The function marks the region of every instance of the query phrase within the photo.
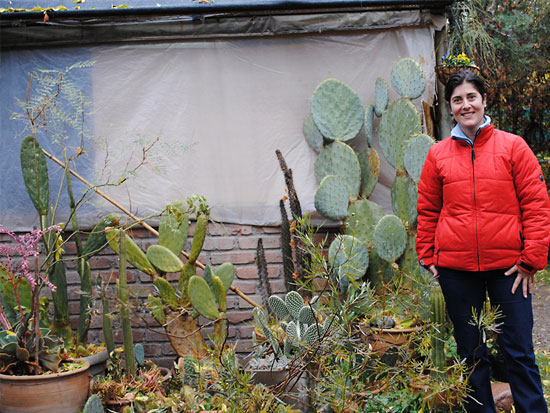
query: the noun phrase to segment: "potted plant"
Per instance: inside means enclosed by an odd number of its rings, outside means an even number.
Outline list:
[[[473,72],[478,75],[481,75],[481,71],[479,67],[475,65],[473,61],[467,56],[463,53],[457,54],[459,55],[445,54],[443,55],[440,62],[435,69],[438,79],[442,84],[446,84],[450,77],[455,73],[462,70],[469,70]]]
[[[89,380],[88,373],[89,363],[82,361],[74,363],[61,357],[63,342],[57,337],[51,335],[47,327],[43,327],[44,323],[44,310],[47,311],[47,300],[42,300],[41,293],[45,288],[55,292],[55,287],[44,275],[39,260],[39,242],[46,237],[59,237],[59,227],[51,227],[18,236],[0,225],[0,233],[8,236],[13,243],[0,243],[0,324],[2,328],[0,332],[0,411],[5,412],[40,412],[44,411],[73,412],[84,406],[88,393]]]

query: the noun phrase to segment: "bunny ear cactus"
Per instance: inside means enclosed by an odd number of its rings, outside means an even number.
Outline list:
[[[280,358],[283,354],[288,358],[301,353],[316,342],[325,332],[322,325],[318,321],[318,317],[312,306],[305,303],[301,295],[295,291],[289,291],[283,299],[275,295],[269,297],[269,305],[273,313],[278,320],[285,334],[283,342],[283,351],[281,351],[280,345],[273,332],[267,325],[267,315],[259,309],[255,308],[253,312],[256,323],[261,329],[268,342]]]

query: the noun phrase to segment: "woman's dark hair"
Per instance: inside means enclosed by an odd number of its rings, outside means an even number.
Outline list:
[[[453,92],[454,92],[455,88],[466,82],[471,83],[481,95],[483,97],[486,93],[486,88],[484,82],[481,77],[474,73],[468,70],[462,70],[452,75],[447,82],[445,86],[445,100],[449,103]]]

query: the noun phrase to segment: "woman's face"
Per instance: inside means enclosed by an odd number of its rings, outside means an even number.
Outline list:
[[[455,88],[451,96],[450,103],[451,111],[455,120],[460,126],[462,130],[468,137],[473,138],[478,129],[484,122],[484,113],[486,101],[486,95],[482,96],[472,83],[465,82]]]

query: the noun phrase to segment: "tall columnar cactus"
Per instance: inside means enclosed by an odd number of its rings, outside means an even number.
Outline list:
[[[311,98],[311,116],[303,126],[307,141],[320,154],[315,166],[315,175],[319,185],[315,198],[315,208],[328,219],[345,221],[345,233],[359,238],[370,251],[369,276],[396,271],[391,264],[396,262],[407,271],[413,271],[418,268],[416,253],[411,246],[415,240],[417,187],[424,160],[430,147],[434,142],[432,138],[422,134],[421,117],[411,100],[421,96],[426,86],[426,78],[420,66],[414,59],[406,58],[398,61],[393,67],[391,74],[391,85],[401,98],[389,104],[388,84],[385,79],[378,77],[375,84],[375,101],[362,112],[362,105],[356,94],[344,84],[331,78],[319,84]],[[371,146],[374,138],[374,115],[381,117],[376,135],[385,158],[397,171],[391,192],[393,215],[382,221],[383,212],[367,200],[377,183],[380,169],[380,160],[377,151]],[[367,148],[358,155],[345,142],[357,136],[363,125]],[[365,114],[360,122],[359,113]]]
[[[432,363],[435,369],[432,372],[432,374],[439,375],[444,372],[446,365],[444,346],[447,332],[446,311],[445,303],[441,288],[437,285],[431,286],[430,306],[430,310],[432,326],[432,334],[431,339],[432,349],[431,353]]]

